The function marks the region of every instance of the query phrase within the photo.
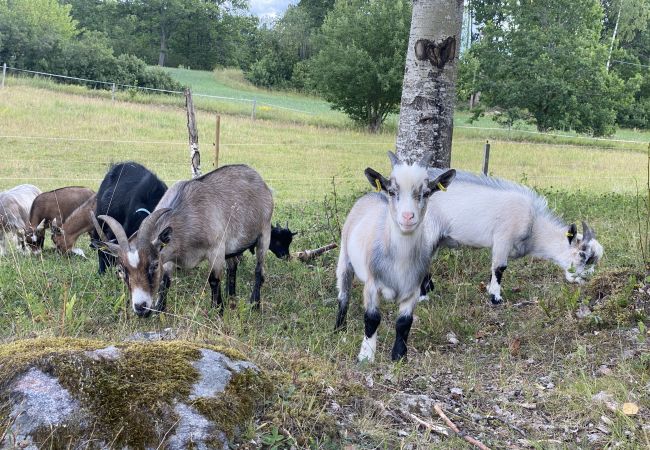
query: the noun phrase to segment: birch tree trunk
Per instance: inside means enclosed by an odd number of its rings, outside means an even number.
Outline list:
[[[433,153],[432,163],[433,167],[450,167],[455,97],[455,86],[462,22],[463,0],[414,0],[402,93],[398,134],[396,143],[397,155],[402,159],[412,162],[421,159],[423,154]]]

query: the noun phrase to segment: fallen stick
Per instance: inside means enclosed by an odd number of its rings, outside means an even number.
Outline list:
[[[479,441],[459,430],[459,428],[446,416],[441,407],[440,404],[435,404],[434,409],[443,420],[449,428],[453,430],[456,434],[471,444],[477,447],[482,450],[490,450],[489,448]]]
[[[419,424],[422,425],[429,430],[435,433],[448,437],[449,435],[447,428],[440,426],[427,422],[415,415],[407,411],[402,411],[402,413],[406,415]]]
[[[323,254],[337,247],[337,243],[331,243],[327,245],[316,249],[310,250],[306,250],[302,251],[292,254],[292,257],[299,259],[300,261],[307,262],[314,258]]]

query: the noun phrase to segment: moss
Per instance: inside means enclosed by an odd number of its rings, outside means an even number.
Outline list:
[[[200,413],[217,424],[230,440],[237,432],[237,426],[244,423],[252,418],[257,407],[263,403],[271,394],[273,390],[270,380],[266,376],[251,369],[247,369],[237,373],[233,373],[231,380],[222,394],[214,398],[199,398],[192,404]]]
[[[173,409],[174,400],[187,403],[192,386],[200,376],[192,364],[201,357],[200,348],[207,348],[224,354],[234,359],[243,359],[242,355],[237,352],[217,346],[178,341],[144,342],[112,344],[120,350],[120,357],[115,359],[90,357],[86,351],[105,348],[112,343],[88,340],[54,338],[19,341],[0,346],[0,393],[0,420],[5,421],[8,417],[7,385],[32,365],[55,377],[88,410],[93,421],[93,438],[108,442],[117,447],[143,448],[150,444],[158,445],[162,436],[174,428],[178,418]],[[232,382],[227,388],[223,398],[201,401],[199,410],[210,418],[219,417],[218,423],[232,436],[236,423],[242,423],[251,417],[257,403],[269,387],[267,380],[251,370],[241,374],[233,374]],[[36,435],[38,441],[54,448],[63,447],[79,438],[81,431],[60,427],[54,434],[50,428]]]

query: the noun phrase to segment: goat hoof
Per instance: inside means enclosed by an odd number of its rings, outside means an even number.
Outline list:
[[[503,299],[501,298],[497,298],[495,295],[491,294],[490,297],[491,303],[494,305],[498,305],[502,303],[503,301]]]

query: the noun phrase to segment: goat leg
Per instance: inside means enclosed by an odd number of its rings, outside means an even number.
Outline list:
[[[254,309],[259,309],[260,305],[261,296],[260,292],[262,284],[263,284],[265,279],[263,273],[263,269],[262,264],[258,261],[255,271],[255,282],[251,296],[250,302],[252,303]]]
[[[223,301],[221,294],[220,279],[212,272],[211,272],[208,280],[211,288],[211,308],[218,308],[219,314],[223,314],[224,310],[224,306]]]
[[[226,260],[227,268],[227,290],[228,296],[236,296],[236,284],[237,270],[239,261],[239,257],[233,257]]]

